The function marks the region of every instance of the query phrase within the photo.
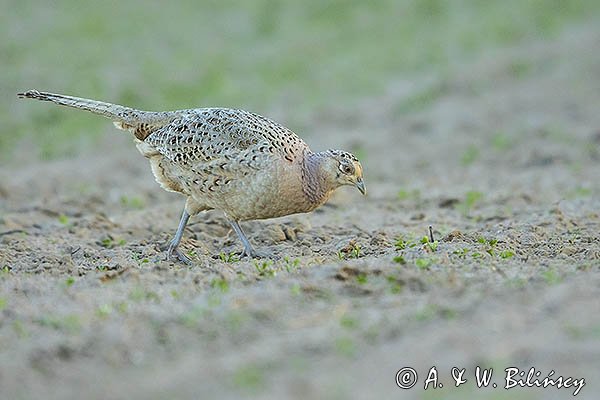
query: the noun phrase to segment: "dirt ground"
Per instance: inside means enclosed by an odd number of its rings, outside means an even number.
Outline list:
[[[312,214],[244,224],[251,242],[276,254],[275,260],[235,260],[242,247],[219,211],[196,216],[185,233],[183,248],[195,258],[193,268],[164,260],[163,248],[174,232],[183,204],[180,197],[162,191],[154,181],[148,164],[123,132],[108,130],[96,150],[71,159],[2,166],[0,173],[0,391],[1,399],[66,398],[116,399],[211,398],[478,398],[567,399],[576,388],[504,388],[505,367],[536,368],[540,380],[549,375],[586,379],[577,398],[596,398],[600,392],[600,56],[600,26],[569,28],[553,42],[544,41],[488,52],[478,60],[453,68],[441,79],[394,80],[384,96],[366,99],[352,107],[333,107],[310,116],[309,134],[300,133],[314,150],[345,147],[363,158],[368,197],[343,187],[328,204]],[[420,376],[417,385],[407,391],[395,384],[397,370],[412,366]],[[497,388],[476,388],[475,367],[493,368]],[[424,380],[434,365],[444,388],[423,390]],[[467,383],[456,389],[450,372],[452,367],[466,368]],[[29,159],[26,142],[16,152]],[[293,109],[274,117],[284,123]],[[434,243],[424,241],[432,225]]]

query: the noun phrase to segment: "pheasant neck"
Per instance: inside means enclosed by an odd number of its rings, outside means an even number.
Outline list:
[[[310,203],[316,206],[323,204],[328,199],[332,189],[329,186],[325,175],[321,167],[327,156],[326,152],[314,153],[307,154],[304,158],[302,169],[303,191],[305,196]]]

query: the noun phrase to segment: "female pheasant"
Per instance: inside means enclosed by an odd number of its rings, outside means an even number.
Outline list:
[[[365,195],[362,166],[356,157],[350,153],[339,150],[312,152],[306,143],[289,129],[265,117],[239,109],[217,108],[202,108],[163,112],[149,112],[93,100],[31,90],[17,95],[22,98],[31,98],[89,111],[112,119],[117,127],[133,133],[138,150],[149,160],[156,180],[165,190],[180,193],[187,198],[176,234],[169,244],[167,257],[177,257],[181,262],[190,263],[189,259],[177,249],[189,218],[204,210],[217,209],[223,212],[244,245],[243,255],[256,258],[257,254],[239,225],[240,221],[279,217],[292,214],[309,212],[326,202],[334,190],[343,185],[354,185]]]

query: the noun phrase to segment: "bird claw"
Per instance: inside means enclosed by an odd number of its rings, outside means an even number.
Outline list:
[[[193,266],[193,263],[190,258],[189,258],[182,253],[180,251],[173,243],[171,243],[167,251],[167,260],[171,260],[174,259],[185,264],[189,266]]]

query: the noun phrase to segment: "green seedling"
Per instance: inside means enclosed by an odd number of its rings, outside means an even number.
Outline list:
[[[426,269],[433,265],[435,261],[433,258],[418,258],[415,260],[415,264],[418,268],[422,269]]]
[[[504,259],[512,258],[515,254],[513,251],[509,250],[504,250],[499,253],[500,257]]]
[[[153,301],[156,303],[160,303],[160,296],[156,292],[150,291],[146,291],[143,287],[137,286],[130,291],[129,297],[132,301],[139,302],[146,300],[149,301]]]
[[[335,349],[338,354],[345,357],[353,357],[356,353],[356,346],[354,342],[351,338],[345,337],[341,337],[343,338],[338,338],[335,342]]]
[[[59,316],[51,315],[47,315],[37,320],[40,325],[52,328],[56,330],[63,331],[71,333],[77,333],[81,328],[81,324],[79,316],[70,314],[72,315]]]
[[[238,262],[239,260],[239,258],[235,253],[231,252],[228,254],[223,253],[225,252],[221,252],[219,256],[222,262],[223,261],[225,263],[231,263]]]
[[[492,141],[491,143],[493,148],[498,151],[505,151],[511,148],[512,147],[512,143],[510,138],[506,135],[501,133],[497,133],[497,134],[493,136]]]
[[[192,249],[187,252],[187,255],[192,259],[197,259],[197,255],[196,251]]]
[[[353,245],[349,254],[350,258],[354,258],[356,259],[360,257],[360,253],[361,249],[360,245],[355,243]]]
[[[358,275],[357,273],[356,279],[357,283],[361,285],[365,284],[369,281],[368,280],[367,274],[363,273],[359,273]]]
[[[285,268],[288,273],[293,271],[297,269],[300,263],[300,259],[296,258],[292,260],[287,256],[285,257],[284,258],[284,262]]]
[[[127,312],[128,308],[128,304],[124,301],[121,301],[116,304],[116,309],[119,313],[124,314]]]
[[[60,214],[58,217],[58,222],[63,225],[65,226],[69,225],[69,217],[63,214]]]
[[[143,199],[138,197],[130,197],[123,195],[120,199],[122,206],[123,206],[130,209],[143,209],[145,205],[145,203]]]
[[[133,253],[132,258],[137,262],[140,264],[144,264],[149,262],[150,260],[147,258],[142,258],[142,256],[141,254]]]
[[[75,281],[75,278],[71,276],[69,276],[65,281],[66,286],[69,287],[73,285]]]
[[[408,242],[402,237],[398,237],[395,243],[395,246],[396,250],[404,250],[407,248]]]
[[[404,265],[406,264],[406,261],[403,255],[397,255],[399,256],[395,256],[393,259],[394,262],[399,264]]]
[[[457,204],[457,207],[465,216],[469,214],[470,210],[483,198],[483,193],[476,191],[468,191],[465,195],[465,197],[463,201]]]
[[[262,261],[254,260],[254,264],[255,268],[259,274],[260,276],[271,277],[275,277],[276,275],[276,270],[272,267],[274,263],[270,260],[266,260]]]
[[[16,335],[20,338],[27,338],[29,335],[29,333],[21,320],[15,320],[12,325]]]
[[[300,284],[296,283],[295,283],[291,286],[290,290],[292,294],[292,295],[297,296],[301,294],[301,288]]]
[[[411,200],[419,200],[421,196],[419,191],[418,189],[408,190],[404,189],[400,189],[398,193],[398,198],[400,201]]]
[[[511,62],[508,66],[508,71],[513,77],[518,79],[526,77],[530,73],[532,69],[532,65],[524,60],[516,60]]]
[[[387,276],[386,279],[390,286],[390,292],[393,294],[398,294],[402,292],[403,286],[403,285],[396,277],[392,276]]]
[[[347,258],[352,258],[356,259],[360,258],[361,254],[361,248],[359,244],[354,242],[355,241],[351,241],[348,245],[337,253],[339,260],[343,260]]]
[[[467,248],[461,248],[463,249],[456,250],[451,254],[453,254],[458,256],[459,258],[464,259],[465,259],[469,252],[469,249]]]
[[[436,240],[432,242],[430,241],[429,237],[425,236],[420,240],[421,244],[423,244],[424,249],[430,252],[434,252],[437,251],[438,245],[438,241]]]
[[[347,315],[343,315],[340,319],[340,325],[345,328],[350,330],[358,328],[359,322],[358,324],[358,320],[352,317]]]
[[[260,366],[256,365],[251,365],[249,366],[245,366],[240,368],[235,371],[232,378],[235,386],[239,389],[243,390],[244,392],[248,391],[256,392],[265,388],[265,379],[264,375],[263,370]]]
[[[107,318],[113,311],[113,307],[109,304],[104,304],[100,306],[99,306],[97,310],[96,311],[96,315],[101,318]]]
[[[461,163],[463,166],[467,166],[473,164],[479,157],[479,151],[476,146],[472,145],[470,145],[464,152],[461,157]]]
[[[553,269],[549,269],[547,270],[542,272],[542,276],[548,285],[554,285],[559,283],[562,281],[562,277],[560,276],[558,272]]]
[[[105,248],[110,249],[119,246],[123,246],[127,243],[124,239],[120,239],[116,242],[112,237],[108,236],[100,240],[100,245]]]
[[[228,281],[222,278],[214,278],[211,282],[210,284],[212,288],[216,289],[223,293],[225,293],[229,290],[229,286]]]
[[[419,112],[432,104],[448,90],[447,86],[444,82],[440,82],[431,85],[416,93],[409,97],[405,98],[402,102],[397,105],[396,110],[397,112],[402,114],[412,112]]]

